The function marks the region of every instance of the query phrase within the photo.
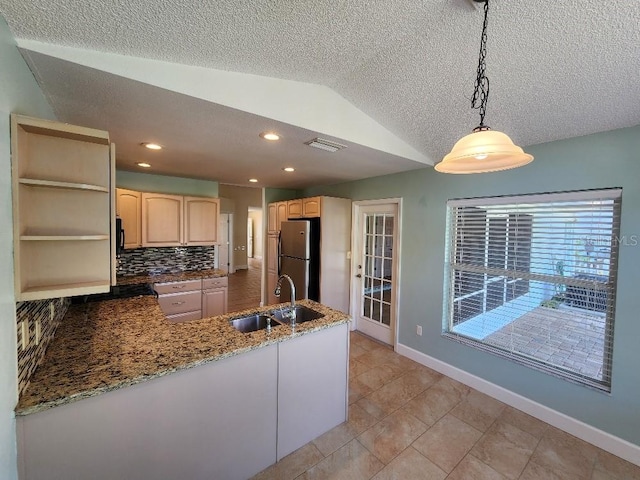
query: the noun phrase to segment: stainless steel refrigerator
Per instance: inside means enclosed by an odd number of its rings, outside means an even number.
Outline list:
[[[319,301],[320,243],[320,224],[319,219],[301,219],[282,222],[278,248],[278,275],[285,274],[290,276],[294,283],[296,290],[296,300],[307,299]],[[281,285],[281,291],[280,302],[290,301],[291,297],[290,287],[288,281],[283,281]]]

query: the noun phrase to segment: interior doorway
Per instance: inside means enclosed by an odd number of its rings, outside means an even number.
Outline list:
[[[352,271],[354,275],[352,279],[352,315],[356,322],[355,328],[362,332],[387,344],[395,346],[397,335],[399,269],[400,225],[401,199],[386,199],[384,200],[354,202],[352,260]]]

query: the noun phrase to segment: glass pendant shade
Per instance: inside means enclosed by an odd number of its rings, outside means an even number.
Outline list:
[[[446,155],[442,161],[435,165],[435,170],[442,173],[461,174],[469,174],[499,171],[518,167],[528,164],[533,160],[533,156],[526,153],[521,148],[514,144],[510,138],[502,132],[484,129],[472,133],[460,139],[454,146],[450,153]]]

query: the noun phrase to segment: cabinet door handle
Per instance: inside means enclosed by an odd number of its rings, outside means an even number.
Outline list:
[[[174,289],[181,289],[185,288],[186,285],[175,285],[171,287]]]
[[[172,302],[172,305],[181,305],[186,303],[186,301],[181,301],[177,302]]]

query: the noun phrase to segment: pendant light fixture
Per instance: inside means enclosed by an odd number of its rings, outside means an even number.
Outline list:
[[[480,124],[468,135],[459,140],[441,162],[435,165],[435,170],[443,173],[462,174],[480,173],[498,171],[519,167],[528,164],[533,160],[533,156],[526,153],[519,147],[504,133],[492,130],[484,124],[484,120],[489,92],[489,80],[485,73],[486,67],[485,59],[486,55],[487,27],[489,0],[473,0],[479,3],[484,3],[484,17],[477,74],[473,96],[471,101],[472,108],[480,110]]]

